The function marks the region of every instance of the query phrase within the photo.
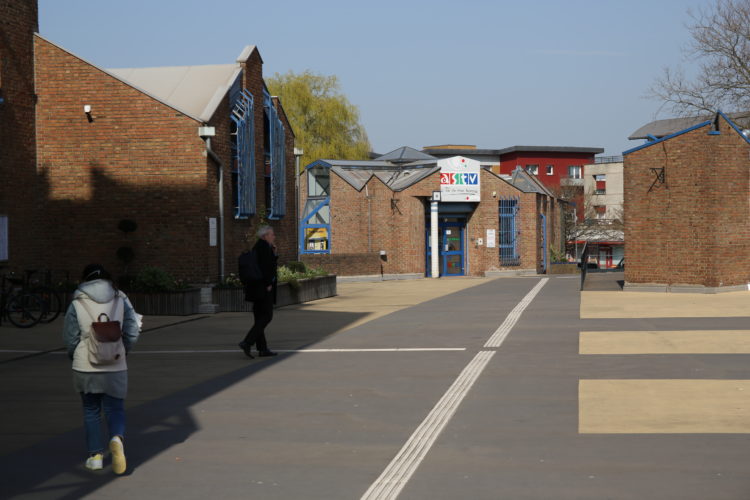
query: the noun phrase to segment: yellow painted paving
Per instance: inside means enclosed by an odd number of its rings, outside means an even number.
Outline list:
[[[688,354],[750,354],[750,330],[695,330],[655,331],[588,331],[580,332],[579,343],[579,353],[587,355]]]
[[[579,432],[583,434],[718,433],[750,433],[750,380],[579,380]]]
[[[714,294],[690,293],[663,293],[641,292],[592,292],[586,291],[581,293],[580,315],[582,319],[611,318],[660,318],[737,317],[750,316],[750,292],[745,291]]]

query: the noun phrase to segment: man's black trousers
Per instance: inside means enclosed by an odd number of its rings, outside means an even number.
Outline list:
[[[269,295],[261,300],[254,301],[253,311],[254,323],[252,327],[249,331],[244,341],[249,345],[255,344],[258,352],[268,351],[267,343],[264,330],[271,321],[273,317],[273,295]]]

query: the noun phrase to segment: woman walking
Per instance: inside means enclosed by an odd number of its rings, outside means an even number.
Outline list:
[[[102,411],[106,417],[109,439],[108,447],[111,453],[113,471],[117,474],[123,474],[127,468],[124,450],[125,422],[124,405],[128,383],[126,356],[138,339],[140,328],[140,320],[125,294],[115,288],[108,272],[101,265],[91,264],[84,269],[81,281],[65,316],[63,336],[72,365],[74,388],[81,395],[87,444],[89,455],[84,466],[91,470],[102,470],[105,447],[101,437]],[[120,327],[111,322],[119,322]]]

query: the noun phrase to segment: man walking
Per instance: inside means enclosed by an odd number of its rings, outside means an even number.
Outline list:
[[[248,357],[252,358],[251,348],[254,343],[258,351],[259,358],[278,355],[268,348],[264,330],[273,318],[273,308],[276,301],[277,277],[277,264],[278,258],[275,243],[275,232],[270,226],[263,226],[257,231],[258,240],[252,250],[251,261],[254,271],[249,273],[250,279],[242,280],[245,287],[245,300],[254,303],[253,308],[254,323],[243,341],[238,344]],[[248,275],[247,270],[244,274],[242,269],[240,269],[240,276]],[[239,267],[243,267],[243,258]]]

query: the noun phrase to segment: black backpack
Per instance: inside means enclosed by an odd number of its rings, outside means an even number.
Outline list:
[[[255,250],[251,250],[241,254],[238,259],[239,269],[239,278],[245,287],[253,282],[261,281],[263,277]]]

